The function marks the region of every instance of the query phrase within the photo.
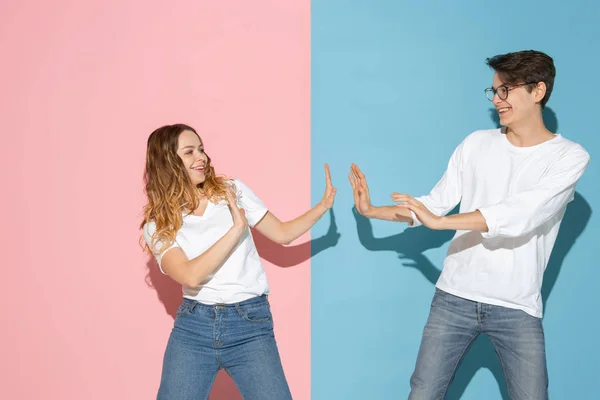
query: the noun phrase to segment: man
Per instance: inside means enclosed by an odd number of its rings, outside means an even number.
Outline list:
[[[583,147],[546,129],[542,117],[542,111],[552,92],[556,69],[551,57],[538,51],[523,51],[495,56],[486,61],[495,72],[492,87],[485,90],[500,116],[501,129],[477,131],[469,135],[454,151],[444,175],[428,195],[416,198],[406,194],[393,193],[391,197],[398,205],[378,207],[371,206],[366,178],[354,163],[349,174],[357,211],[368,218],[405,222],[412,226],[424,225],[432,229],[456,230],[437,284],[429,317],[424,330],[415,369],[410,381],[411,387],[410,399],[437,399],[444,398],[456,369],[472,343],[482,332],[488,335],[501,361],[511,399],[548,399],[548,384],[542,316],[541,282],[567,205],[574,198],[575,186],[588,165],[589,156]],[[459,202],[460,214],[446,216]]]

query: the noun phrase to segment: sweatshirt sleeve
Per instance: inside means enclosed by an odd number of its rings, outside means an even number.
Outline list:
[[[577,146],[567,152],[553,164],[536,185],[530,189],[513,195],[498,203],[492,205],[479,208],[488,226],[488,232],[482,233],[484,238],[503,237],[518,237],[526,235],[542,225],[550,219],[573,199],[576,184],[583,174],[589,163],[590,156],[581,146]]]
[[[461,176],[463,161],[465,154],[465,148],[468,137],[455,149],[450,159],[446,170],[442,177],[433,188],[428,195],[417,197],[415,199],[421,202],[433,213],[438,216],[446,215],[449,212],[460,202],[462,195],[462,181]],[[414,227],[422,225],[412,210],[411,212],[413,224],[409,226]]]

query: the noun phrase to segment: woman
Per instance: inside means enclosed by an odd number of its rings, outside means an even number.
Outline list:
[[[184,299],[178,311],[165,353],[158,399],[207,399],[218,369],[225,369],[232,377],[245,399],[291,399],[273,333],[273,323],[267,296],[269,290],[265,274],[248,226],[253,227],[269,239],[280,244],[288,244],[306,232],[332,207],[336,190],[332,186],[329,170],[326,164],[326,187],[324,197],[315,207],[293,220],[285,223],[276,218],[243,182],[216,176],[201,139],[193,128],[182,124],[158,128],[149,136],[144,180],[148,203],[144,208],[143,236],[146,242],[145,248],[155,256],[162,271],[183,286]]]

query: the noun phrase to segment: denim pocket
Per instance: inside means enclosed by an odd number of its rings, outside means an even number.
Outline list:
[[[456,297],[437,288],[436,287],[434,296],[431,304],[431,308],[448,308],[454,304]]]
[[[177,317],[181,317],[192,313],[194,307],[194,303],[192,302],[186,301],[184,300],[177,310],[176,315]]]
[[[256,306],[252,307],[236,306],[236,310],[242,319],[251,322],[271,322],[272,317],[269,305],[265,303],[265,305]]]

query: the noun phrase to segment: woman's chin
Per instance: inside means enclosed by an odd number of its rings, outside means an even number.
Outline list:
[[[194,177],[191,179],[194,186],[198,186],[202,185],[205,181],[206,179],[204,176],[200,178],[198,177]]]

